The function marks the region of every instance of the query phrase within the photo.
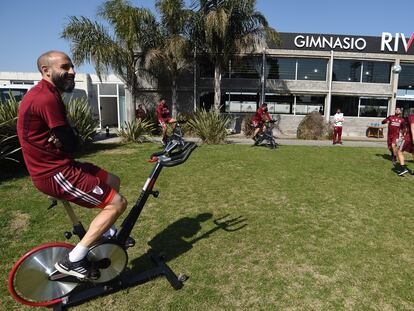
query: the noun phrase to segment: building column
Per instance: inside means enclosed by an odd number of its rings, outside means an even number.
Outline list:
[[[331,106],[332,88],[332,80],[333,68],[333,64],[334,54],[332,49],[330,59],[328,66],[328,92],[327,97],[325,103],[325,110],[324,108],[325,119],[328,123],[329,122]]]
[[[388,115],[392,115],[394,113],[396,106],[398,85],[398,81],[399,73],[394,73],[391,67],[391,84],[392,94],[390,103],[389,108]],[[400,59],[398,58],[397,57],[393,66],[400,65]]]

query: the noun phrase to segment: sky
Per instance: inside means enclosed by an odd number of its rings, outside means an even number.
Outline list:
[[[349,0],[343,1],[325,0],[280,1],[276,0],[256,0],[256,7],[267,19],[271,27],[280,32],[333,34],[371,36],[381,36],[381,32],[402,33],[409,38],[414,31],[414,0],[395,0],[391,1],[377,0]],[[47,50],[61,50],[70,55],[70,43],[61,38],[61,33],[68,22],[68,16],[83,16],[95,21],[100,21],[96,14],[98,8],[105,0],[0,0],[0,29],[2,41],[0,45],[0,71],[23,72],[37,72],[36,61],[38,56]],[[151,9],[155,12],[153,0],[128,0],[132,5]],[[76,72],[89,73],[96,72],[91,64],[84,64],[76,68]]]

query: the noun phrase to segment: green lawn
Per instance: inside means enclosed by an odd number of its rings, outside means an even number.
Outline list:
[[[133,232],[137,244],[129,253],[130,265],[139,270],[148,265],[149,259],[144,255],[150,244],[156,251],[165,250],[169,264],[176,273],[183,272],[190,276],[183,289],[176,291],[162,278],[78,306],[72,310],[339,310],[414,310],[414,209],[412,192],[414,176],[398,177],[392,170],[391,162],[384,158],[387,150],[370,148],[283,146],[275,150],[240,145],[200,146],[183,166],[163,169],[155,188],[160,191],[160,198],[149,200]],[[0,223],[3,230],[0,236],[1,310],[26,309],[10,298],[7,289],[7,277],[12,264],[27,250],[46,242],[64,241],[63,232],[68,229],[67,218],[62,208],[46,211],[48,203],[44,196],[35,189],[28,177],[2,181],[0,188],[2,203],[0,209]],[[155,144],[116,146],[86,155],[81,159],[93,162],[122,177],[121,191],[130,202],[135,202],[152,166],[145,161],[149,154],[159,149]],[[95,212],[77,208],[85,224]]]

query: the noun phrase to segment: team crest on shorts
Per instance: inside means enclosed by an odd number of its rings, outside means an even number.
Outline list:
[[[103,190],[98,186],[97,186],[93,189],[93,193],[100,195],[104,194],[103,193]]]

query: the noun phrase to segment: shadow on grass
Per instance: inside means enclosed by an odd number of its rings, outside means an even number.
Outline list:
[[[199,241],[208,238],[217,231],[222,230],[229,232],[235,232],[240,230],[247,226],[246,220],[241,216],[231,218],[229,214],[213,220],[214,226],[206,232],[190,240],[189,239],[197,234],[201,229],[201,224],[214,216],[210,213],[203,213],[193,218],[189,217],[184,217],[173,223],[159,233],[150,241],[148,243],[153,253],[161,255],[166,263],[167,262],[178,257],[192,249],[193,245]],[[149,255],[147,253],[133,260],[132,263],[132,267],[129,273],[133,273],[147,269],[152,265]]]
[[[374,154],[378,157],[382,157],[383,159],[391,161],[392,159],[391,155],[389,154]]]

